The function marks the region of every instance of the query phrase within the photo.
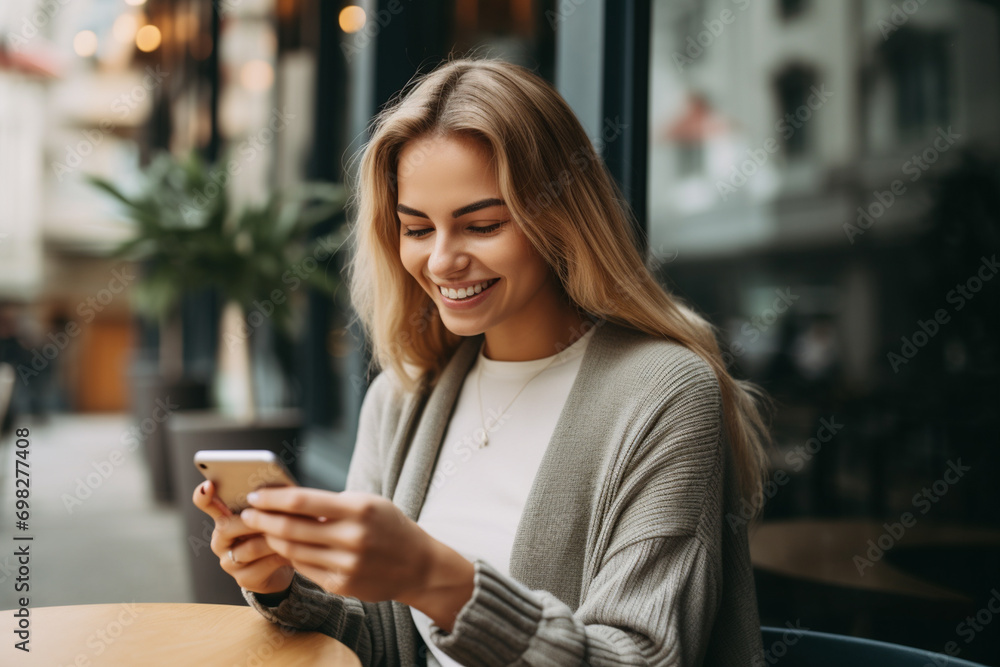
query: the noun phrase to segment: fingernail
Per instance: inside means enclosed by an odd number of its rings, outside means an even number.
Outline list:
[[[256,492],[252,492],[247,495],[247,501],[252,504],[257,502],[259,499],[259,494]]]

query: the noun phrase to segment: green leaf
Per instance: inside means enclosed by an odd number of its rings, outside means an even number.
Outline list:
[[[195,153],[179,159],[165,152],[157,155],[142,172],[143,185],[139,193],[130,197],[109,180],[95,176],[87,178],[93,186],[124,205],[135,234],[110,252],[111,256],[142,262],[145,269],[132,294],[137,312],[162,318],[176,307],[187,290],[216,289],[225,300],[234,300],[249,309],[255,301],[265,301],[278,289],[289,299],[274,310],[274,322],[293,322],[295,295],[282,278],[289,270],[300,269],[308,256],[326,255],[331,244],[339,250],[347,237],[345,225],[325,237],[322,252],[318,240],[306,241],[312,227],[345,211],[348,195],[342,183],[306,182],[271,194],[263,204],[231,209],[223,179],[213,177],[222,173],[227,160],[209,166]],[[331,261],[305,275],[305,284],[333,295],[341,283]]]

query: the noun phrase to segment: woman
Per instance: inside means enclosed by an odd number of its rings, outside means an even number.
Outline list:
[[[727,522],[762,486],[764,427],[749,390],[727,374],[711,326],[664,291],[645,268],[615,185],[570,108],[549,84],[522,67],[498,61],[459,59],[423,76],[377,118],[361,162],[356,246],[349,273],[352,299],[381,369],[362,403],[356,446],[343,493],[290,488],[260,490],[240,517],[226,517],[208,482],[196,489],[193,501],[217,520],[211,547],[252,606],[273,622],[326,632],[348,645],[369,665],[571,665],[762,665],[763,655],[744,521]]]

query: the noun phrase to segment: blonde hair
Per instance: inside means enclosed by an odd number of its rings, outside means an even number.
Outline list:
[[[373,119],[369,142],[364,146],[351,205],[356,211],[354,252],[347,267],[351,301],[372,346],[372,365],[393,370],[407,392],[434,385],[463,337],[446,330],[431,298],[403,267],[399,257],[399,220],[395,211],[398,158],[406,143],[422,137],[451,136],[475,139],[492,158],[500,191],[514,222],[549,265],[568,301],[583,312],[683,345],[703,358],[711,367],[720,383],[725,433],[733,449],[741,495],[748,500],[759,496],[766,473],[765,445],[769,434],[757,399],[766,398],[756,386],[734,379],[726,369],[712,325],[669,293],[656,281],[639,253],[630,212],[619,189],[570,107],[548,82],[523,67],[498,60],[464,58],[451,60],[415,78]]]

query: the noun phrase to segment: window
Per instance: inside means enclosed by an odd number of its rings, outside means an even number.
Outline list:
[[[786,158],[800,158],[808,151],[810,143],[810,124],[807,122],[812,115],[813,111],[808,102],[812,89],[816,84],[817,78],[815,71],[810,67],[798,64],[788,65],[776,78],[775,85],[779,111],[782,118],[781,132]]]
[[[905,26],[890,35],[883,48],[883,53],[894,89],[896,121],[902,138],[909,139],[922,136],[926,130],[947,124],[949,116],[948,58],[947,35],[942,31],[926,31]]]
[[[808,0],[778,0],[778,5],[781,18],[785,20],[796,18],[801,15],[808,6]]]

